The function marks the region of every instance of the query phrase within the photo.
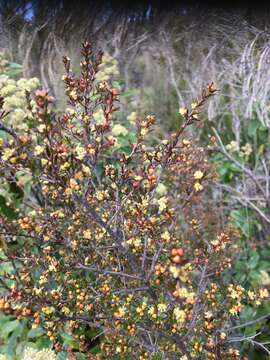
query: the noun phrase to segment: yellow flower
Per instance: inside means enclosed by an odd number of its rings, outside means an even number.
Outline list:
[[[199,170],[195,172],[194,175],[195,180],[199,180],[203,178],[204,174],[201,170]]]
[[[148,129],[146,128],[142,128],[141,131],[141,135],[144,136],[148,133]]]
[[[245,145],[241,147],[242,152],[243,150],[244,155],[248,157],[252,152],[252,147],[250,143],[246,143]]]
[[[43,133],[46,128],[46,125],[44,124],[42,124],[37,127],[37,128],[39,132]]]
[[[127,118],[130,122],[134,124],[136,122],[137,114],[136,112],[131,112],[130,115],[127,116]]]
[[[45,306],[47,307],[42,307],[41,311],[46,314],[49,315],[55,312],[55,309],[51,306]]]
[[[82,170],[85,174],[86,175],[90,176],[91,175],[91,171],[89,167],[84,165],[82,165]]]
[[[48,162],[48,160],[44,158],[42,158],[41,161],[42,166],[45,166]]]
[[[96,194],[97,199],[100,201],[102,201],[103,200],[105,196],[104,197],[104,192],[102,191],[97,191]]]
[[[198,182],[197,182],[194,184],[194,188],[196,192],[202,191],[203,190],[203,186]]]
[[[269,296],[268,290],[266,289],[260,289],[259,292],[259,296],[261,299],[266,298],[270,297]]]
[[[185,116],[187,114],[188,110],[186,107],[180,107],[179,110],[179,112],[181,116]]]
[[[167,230],[161,234],[161,238],[167,242],[171,241],[170,240],[170,235],[168,231]]]
[[[45,149],[45,148],[39,145],[38,144],[35,148],[34,153],[35,156],[37,156],[43,153]]]
[[[83,233],[83,237],[86,239],[91,239],[91,235],[92,235],[91,231],[88,229],[86,230],[84,230]]]
[[[195,297],[195,293],[191,291],[188,291],[188,289],[184,287],[183,287],[178,290],[178,292],[180,297],[185,298],[188,303],[193,303]]]
[[[179,276],[180,270],[180,269],[175,266],[170,266],[169,270],[171,274],[172,274],[175,279]]]
[[[75,189],[73,190],[78,190],[79,188],[79,186],[76,180],[72,178],[71,178],[69,182],[69,185],[72,190]]]
[[[256,296],[254,292],[250,290],[248,292],[248,296],[250,300],[255,300]]]
[[[68,169],[70,166],[71,165],[67,162],[66,162],[60,166],[60,171],[64,171]]]
[[[225,340],[227,336],[225,332],[221,332],[220,334],[220,338],[223,340]]]
[[[177,308],[174,308],[173,314],[178,324],[182,324],[184,323],[186,319],[186,315],[185,311],[179,308],[180,307],[175,307]]]
[[[158,304],[157,306],[159,313],[162,313],[166,311],[167,309],[167,305],[163,303]]]
[[[159,210],[161,212],[167,208],[167,204],[168,200],[165,196],[163,197],[158,200]]]
[[[13,156],[13,155],[15,151],[15,149],[12,149],[8,148],[4,150],[3,153],[2,158],[5,162],[6,161]]]
[[[188,148],[190,147],[192,143],[191,142],[191,141],[187,139],[183,139],[182,143],[184,144],[182,145]]]
[[[235,141],[231,141],[230,143],[226,145],[226,149],[230,152],[231,152],[231,153],[239,150],[239,146],[237,142]]]
[[[156,318],[157,316],[156,311],[154,306],[151,306],[148,311],[148,313],[151,317]]]
[[[86,150],[82,147],[79,144],[77,147],[76,145],[75,151],[77,155],[76,156],[77,159],[79,160],[83,160],[83,159],[86,154]]]
[[[121,317],[120,318],[124,317],[124,316],[126,312],[126,308],[124,307],[119,307],[117,311],[117,317]]]

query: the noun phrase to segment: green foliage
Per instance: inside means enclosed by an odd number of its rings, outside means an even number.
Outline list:
[[[52,344],[44,334],[45,332],[40,328],[33,329],[29,329],[27,322],[24,320],[16,320],[11,316],[0,314],[0,338],[1,344],[0,349],[0,353],[5,354],[7,360],[20,360],[22,355],[25,348],[29,347],[33,347],[37,349],[41,349],[47,347]]]
[[[246,196],[260,197],[260,193],[251,186],[252,182],[243,169],[247,169],[253,173],[255,177],[259,176],[263,177],[265,173],[262,167],[262,159],[268,167],[269,165],[269,156],[270,148],[269,143],[270,131],[259,119],[254,118],[247,121],[247,125],[241,129],[240,143],[236,143],[230,120],[225,123],[225,130],[221,136],[224,145],[225,143],[226,150],[236,162],[234,162],[221,152],[213,153],[211,160],[215,163],[218,171],[220,183],[224,185],[224,190],[229,185],[229,191],[223,195],[225,203],[229,205],[227,212],[233,225],[238,229],[241,235],[241,239],[239,243],[239,248],[243,249],[236,263],[234,271],[234,278],[247,289],[256,288],[263,285],[269,288],[270,282],[270,250],[268,242],[269,236],[262,217],[259,216],[255,209],[241,203],[233,202],[235,194],[244,196],[246,195],[236,193],[238,187],[241,190],[248,189]],[[255,340],[267,344],[270,340],[270,330],[267,316],[269,313],[269,302],[260,306],[258,310],[247,306],[242,315],[242,323],[252,322],[253,324],[245,327],[245,336],[257,333],[261,333]],[[242,350],[248,352],[249,359],[267,359],[266,352],[260,347],[255,347],[245,344]],[[254,203],[262,213],[268,213],[263,202],[258,201]],[[260,321],[253,320],[261,317],[266,317]],[[262,243],[258,243],[261,237]]]

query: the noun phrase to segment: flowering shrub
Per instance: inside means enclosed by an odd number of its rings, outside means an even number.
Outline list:
[[[59,117],[54,115],[52,108],[53,99],[45,90],[37,90],[33,96],[35,112],[28,97],[31,125],[21,135],[1,124],[1,129],[9,134],[10,138],[1,142],[0,155],[0,174],[8,185],[13,184],[24,193],[12,217],[6,213],[0,218],[3,255],[1,261],[9,263],[12,271],[3,275],[1,281],[5,296],[0,299],[0,309],[18,319],[27,318],[36,326],[45,329],[57,352],[62,350],[61,333],[65,327],[79,343],[79,350],[90,356],[91,345],[85,334],[89,327],[96,330],[95,337],[99,339],[101,352],[95,357],[101,359],[146,359],[156,356],[168,359],[240,359],[240,350],[231,346],[230,327],[247,302],[258,304],[268,296],[267,290],[249,291],[231,281],[230,272],[237,234],[231,227],[219,229],[204,202],[204,191],[214,176],[203,149],[185,135],[186,128],[199,120],[199,112],[205,101],[217,92],[214,84],[208,85],[189,109],[185,107],[179,109],[179,129],[153,147],[148,145],[147,136],[152,130],[155,118],[152,114],[143,119],[136,116],[130,124],[135,135],[123,152],[117,147],[117,135],[128,135],[123,127],[114,123],[114,113],[117,109],[118,92],[105,81],[96,81],[102,58],[102,52],[94,53],[89,42],[84,42],[82,48],[81,76],[75,79],[68,58],[64,58],[66,92],[69,102],[69,110]],[[31,189],[25,192],[24,184],[16,179],[18,171],[30,177]],[[0,118],[5,119],[6,113],[3,109]],[[98,111],[100,115],[98,119],[94,116]]]

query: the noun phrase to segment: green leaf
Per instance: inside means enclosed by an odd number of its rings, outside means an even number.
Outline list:
[[[119,96],[124,97],[129,97],[134,95],[137,94],[138,90],[136,89],[131,89],[133,90],[128,90],[128,91],[121,93],[121,95]]]
[[[32,329],[28,332],[27,337],[30,338],[36,338],[41,336],[45,334],[46,333],[44,329],[40,327],[37,328],[33,329]]]
[[[21,69],[22,70],[23,69],[22,65],[21,65],[17,63],[12,62],[10,63],[9,64],[9,68],[14,69]]]
[[[257,266],[259,262],[260,258],[259,254],[257,252],[253,251],[250,257],[248,265],[250,269],[255,269]]]
[[[6,199],[1,195],[0,196],[0,213],[5,216],[8,220],[13,220],[17,218],[17,215],[13,209],[7,205]]]
[[[73,348],[74,349],[79,349],[79,345],[77,341],[70,335],[64,332],[63,332],[60,334],[61,336],[64,341],[64,346],[68,346],[67,345]]]
[[[10,333],[16,331],[14,330],[20,326],[20,322],[17,320],[12,320],[14,321],[10,321],[4,324],[1,330],[1,336],[7,337]]]
[[[91,348],[90,352],[92,353],[90,354],[96,354],[100,353],[101,349],[100,350],[100,345],[98,344],[96,345],[95,346]]]
[[[58,360],[66,360],[68,355],[66,352],[60,352],[59,354],[58,352],[57,359]]]
[[[248,134],[250,137],[254,137],[256,134],[256,132],[258,128],[260,125],[260,121],[256,120],[251,120],[248,126]]]
[[[15,330],[10,337],[8,341],[6,354],[8,358],[9,359],[13,360],[14,358],[14,353],[16,346],[17,342],[18,334]]]
[[[36,340],[35,345],[37,349],[47,348],[51,348],[52,346],[52,341],[50,341],[48,337],[43,336],[37,339],[39,340]]]

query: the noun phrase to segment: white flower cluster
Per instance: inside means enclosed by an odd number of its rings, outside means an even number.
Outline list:
[[[50,349],[46,349],[38,350],[31,348],[26,348],[23,354],[22,360],[56,360],[56,355],[54,351]]]
[[[241,146],[241,149],[236,141],[231,141],[230,143],[226,145],[226,149],[231,153],[235,152],[239,152],[239,154],[240,156],[248,158],[252,153],[253,150],[251,144],[249,143],[244,144],[246,145]]]
[[[13,126],[15,130],[20,131],[18,132],[27,130],[27,125],[24,120],[27,115],[29,116],[27,108],[26,100],[25,91],[32,91],[37,89],[40,85],[39,79],[35,77],[28,79],[22,78],[18,80],[12,79],[8,75],[2,73],[0,76],[0,95],[4,97],[4,104],[3,109],[11,113],[5,118],[5,122],[9,125]],[[0,53],[0,68],[2,68],[2,62],[4,61]]]
[[[96,77],[98,81],[105,81],[109,80],[115,76],[119,75],[119,72],[118,61],[111,56],[107,53],[105,53],[102,60],[102,64],[100,66],[100,71],[98,72]]]

